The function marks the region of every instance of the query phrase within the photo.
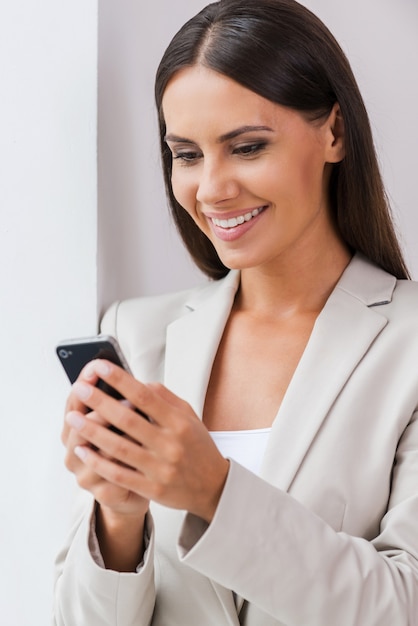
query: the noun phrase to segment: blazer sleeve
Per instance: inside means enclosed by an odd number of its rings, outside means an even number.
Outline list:
[[[263,611],[288,626],[337,624],[343,626],[410,626],[417,624],[418,614],[418,415],[416,411],[399,442],[393,474],[391,496],[387,512],[381,522],[380,534],[372,541],[335,531],[325,522],[289,495],[232,461],[226,484],[214,518],[210,525],[191,515],[186,516],[179,540],[178,549],[180,559],[191,567],[237,593]]]
[[[155,600],[153,559],[154,553],[154,535],[152,521],[149,517],[147,529],[150,540],[144,559],[144,563],[138,573],[121,573],[105,569],[96,564],[89,547],[89,537],[93,512],[91,502],[87,510],[86,506],[81,515],[76,521],[65,544],[57,557],[55,565],[55,586],[54,595],[53,626],[79,626],[84,623],[93,626],[114,626],[119,623],[128,626],[147,626],[151,623]]]

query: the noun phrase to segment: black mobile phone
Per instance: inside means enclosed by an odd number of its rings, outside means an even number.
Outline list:
[[[60,342],[56,348],[57,355],[71,383],[75,382],[84,366],[89,362],[95,359],[106,359],[121,367],[130,373],[129,367],[116,339],[109,335],[100,335],[96,336],[69,340]],[[97,386],[108,394],[117,399],[123,399],[122,395],[112,387],[100,379]]]
[[[99,335],[95,336],[68,340],[60,342],[56,348],[57,355],[71,383],[75,382],[84,366],[89,362],[95,359],[106,359],[125,369],[128,373],[132,373],[116,339],[109,335]],[[118,391],[104,381],[100,379],[96,386],[115,399],[122,400],[125,399]],[[147,415],[138,408],[134,411],[146,419],[149,419]],[[124,434],[115,427],[111,426],[110,428],[120,434]]]

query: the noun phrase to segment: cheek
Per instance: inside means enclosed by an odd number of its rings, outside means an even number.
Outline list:
[[[293,198],[298,203],[308,204],[317,203],[318,199],[322,195],[324,172],[323,163],[319,161],[316,153],[300,155],[297,160],[292,159],[282,171],[286,172],[286,177],[280,177],[282,184],[282,188],[288,198]]]
[[[304,154],[300,161],[300,181],[306,191],[319,191],[322,189],[325,172],[324,169],[324,161],[321,157],[321,155],[318,150],[312,150]]]
[[[306,159],[301,165],[300,171],[301,175],[301,182],[307,187],[320,187],[322,182],[323,168],[322,163],[316,162],[313,155],[312,159]]]
[[[179,204],[190,214],[192,214],[195,204],[193,190],[193,185],[189,177],[185,176],[182,172],[174,171],[173,170],[171,178],[171,183],[174,196]]]

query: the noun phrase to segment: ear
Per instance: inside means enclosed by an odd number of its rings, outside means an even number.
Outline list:
[[[345,156],[345,133],[344,122],[339,104],[335,103],[329,115],[326,123],[327,131],[326,159],[328,163],[337,163],[343,160]]]

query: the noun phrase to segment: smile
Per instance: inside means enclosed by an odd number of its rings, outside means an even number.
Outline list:
[[[249,221],[253,218],[260,214],[260,212],[266,207],[261,207],[254,209],[250,212],[231,218],[227,219],[223,219],[211,218],[214,225],[226,229],[235,227]]]

